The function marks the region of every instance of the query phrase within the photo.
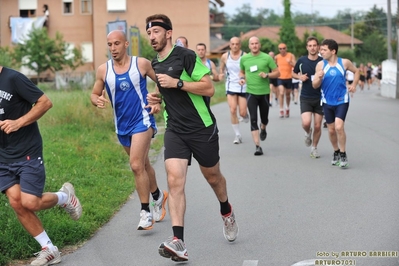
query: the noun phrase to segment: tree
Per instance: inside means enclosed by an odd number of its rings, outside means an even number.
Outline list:
[[[15,57],[13,51],[7,46],[5,47],[0,47],[0,65],[6,67],[14,68],[18,68],[19,66],[18,62],[14,59]]]
[[[284,16],[283,20],[282,25],[279,32],[280,40],[280,42],[285,43],[288,47],[289,50],[294,54],[296,54],[297,48],[299,41],[298,37],[296,35],[295,29],[295,25],[293,22],[291,15],[290,6],[291,8],[290,0],[283,0],[284,8]]]
[[[48,36],[46,27],[41,29],[35,29],[30,32],[26,41],[22,44],[18,44],[15,48],[15,58],[23,65],[36,72],[38,82],[40,79],[40,74],[48,70],[52,71],[54,73],[61,70],[66,69],[74,70],[78,67],[84,64],[81,50],[77,48],[69,49],[69,45],[64,41],[61,33],[57,32],[55,39],[52,39]]]

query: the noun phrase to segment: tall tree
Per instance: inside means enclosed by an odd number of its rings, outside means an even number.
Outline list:
[[[290,9],[291,5],[290,0],[283,0],[284,8],[284,15],[281,28],[280,29],[279,34],[280,38],[280,42],[281,42],[285,43],[288,47],[288,48],[292,53],[296,54],[298,48],[297,46],[299,42],[299,40],[297,36],[296,35],[295,29],[295,25],[293,22],[291,15],[291,11]]]
[[[24,44],[18,44],[15,48],[15,55],[18,61],[22,62],[22,64],[37,73],[37,79],[39,82],[40,74],[48,70],[54,72],[66,69],[74,70],[79,66],[84,64],[81,51],[77,48],[69,49],[69,45],[63,40],[63,36],[57,31],[55,39],[52,39],[48,36],[46,27],[41,29],[35,29],[30,32],[27,39]]]

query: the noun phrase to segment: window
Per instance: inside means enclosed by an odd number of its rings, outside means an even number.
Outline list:
[[[107,0],[107,8],[108,12],[121,12],[126,11],[126,0]]]
[[[90,42],[85,42],[87,43],[82,43],[81,46],[83,61],[86,63],[92,63],[93,61],[93,44]]]
[[[35,16],[35,12],[37,8],[37,0],[18,0],[19,12],[19,16],[22,17],[33,17]]]
[[[73,0],[63,0],[63,14],[73,14]]]
[[[91,14],[92,12],[92,0],[81,0],[81,13],[84,14]]]

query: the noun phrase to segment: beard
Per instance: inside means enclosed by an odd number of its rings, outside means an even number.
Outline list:
[[[155,41],[152,41],[151,44],[153,47],[154,51],[159,52],[160,52],[166,47],[167,41],[166,37],[166,33],[165,33],[162,38],[159,42]]]

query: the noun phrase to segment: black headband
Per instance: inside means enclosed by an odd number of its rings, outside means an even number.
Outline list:
[[[168,25],[163,22],[157,21],[153,21],[155,22],[149,22],[146,27],[146,31],[147,30],[152,27],[155,26],[159,26],[165,29],[166,30],[172,30],[172,27]]]

